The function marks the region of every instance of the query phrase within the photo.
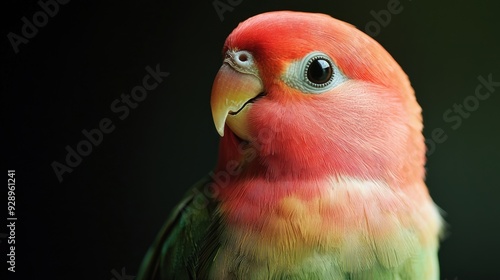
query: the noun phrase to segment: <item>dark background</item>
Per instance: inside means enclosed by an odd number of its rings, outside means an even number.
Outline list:
[[[2,2],[1,84],[2,98],[2,143],[4,170],[15,169],[17,186],[16,273],[9,273],[9,279],[119,279],[112,273],[135,275],[143,255],[172,208],[190,186],[209,171],[216,162],[218,136],[212,123],[209,100],[212,81],[221,61],[221,49],[224,39],[239,22],[260,12],[283,9],[322,12],[351,23],[362,30],[374,17],[369,12],[385,9],[390,1],[274,1],[269,2],[244,0],[223,14],[224,20],[220,19],[210,0],[197,2],[137,1],[72,1],[60,7],[59,12],[15,53],[7,38],[9,31],[21,35],[22,16],[32,20],[33,14],[42,8],[34,1],[10,1]],[[446,213],[448,232],[440,251],[441,279],[492,279],[500,277],[498,265],[500,248],[499,233],[500,112],[500,87],[454,129],[443,118],[443,113],[473,95],[480,75],[500,82],[500,31],[499,2],[401,0],[402,12],[392,15],[390,22],[374,36],[395,58],[409,75],[423,109],[426,138],[431,138],[433,129],[442,129],[448,139],[436,145],[428,157],[428,186],[435,201]],[[74,148],[84,137],[81,131],[97,128],[102,118],[111,118],[115,127],[88,156],[59,182],[51,166],[54,161],[65,163],[66,145]],[[141,85],[148,65],[154,68],[157,64],[170,75],[122,120],[109,107],[122,93],[129,94],[134,86]],[[7,253],[7,241],[2,237],[0,245],[2,259]],[[2,201],[6,202],[7,190],[3,186]],[[1,269],[5,273],[8,265],[2,260]],[[0,234],[8,230],[2,225]]]

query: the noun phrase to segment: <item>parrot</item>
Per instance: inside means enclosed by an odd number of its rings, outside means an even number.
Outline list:
[[[438,251],[444,226],[441,210],[434,202],[425,183],[426,148],[423,133],[422,111],[408,77],[392,56],[375,40],[352,25],[326,14],[294,11],[273,11],[255,15],[240,23],[225,40],[222,50],[222,65],[215,76],[210,97],[210,105],[216,130],[220,136],[218,156],[214,169],[192,187],[174,210],[145,255],[137,276],[139,280],[168,279],[439,279]]]

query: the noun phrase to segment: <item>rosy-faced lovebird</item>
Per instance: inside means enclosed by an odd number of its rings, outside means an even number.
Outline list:
[[[280,11],[260,14],[240,23],[225,41],[222,52],[222,65],[214,80],[210,102],[216,130],[221,135],[218,159],[215,169],[193,187],[176,208],[147,253],[139,272],[138,279],[401,279],[439,279],[439,266],[437,254],[443,222],[438,208],[431,199],[425,183],[425,149],[421,111],[406,74],[386,50],[374,40],[351,25],[323,14]]]

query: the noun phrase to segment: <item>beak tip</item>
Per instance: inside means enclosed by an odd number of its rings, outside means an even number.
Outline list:
[[[225,128],[226,117],[222,118],[224,119],[214,118],[214,122],[217,133],[222,137],[224,136],[224,132]]]
[[[223,127],[218,129],[217,130],[218,134],[222,137],[224,136],[224,128]]]

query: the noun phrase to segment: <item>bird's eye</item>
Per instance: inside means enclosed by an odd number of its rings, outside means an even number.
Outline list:
[[[330,61],[327,57],[321,56],[317,56],[310,59],[307,63],[305,69],[305,75],[306,80],[311,86],[318,87],[324,87],[332,82],[334,73],[332,65]]]
[[[302,59],[291,62],[281,78],[284,82],[291,87],[299,90],[307,94],[320,94],[331,91],[331,90],[349,79],[347,77],[342,71],[328,55],[319,51],[314,51],[304,56]]]

